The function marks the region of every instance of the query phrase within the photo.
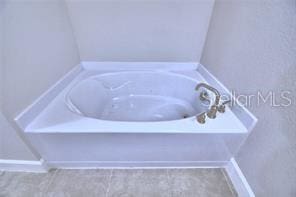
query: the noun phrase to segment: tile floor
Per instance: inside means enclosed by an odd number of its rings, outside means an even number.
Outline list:
[[[99,169],[95,170],[52,170],[48,173],[3,172],[0,171],[0,197],[90,197],[166,197],[233,197],[237,195],[223,169],[166,169],[142,170],[132,169],[120,170],[116,169],[112,170],[106,170]]]

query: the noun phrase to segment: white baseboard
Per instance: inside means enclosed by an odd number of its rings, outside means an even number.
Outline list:
[[[239,197],[255,197],[255,195],[252,190],[246,179],[238,165],[234,158],[232,158],[228,163],[225,168],[226,171],[228,175],[231,180],[234,187],[237,192]]]
[[[44,160],[40,159],[42,160],[36,161],[17,160],[0,160],[0,171],[10,171],[33,172],[37,172],[41,173],[49,171],[48,170],[47,166],[44,162]]]
[[[98,162],[90,161],[76,161],[70,162],[68,161],[64,162],[61,161],[57,162],[48,162],[47,164],[50,168],[67,169],[131,169],[129,168],[138,169],[147,169],[170,168],[221,168],[221,167],[226,165],[227,163],[228,162],[220,161],[213,161],[209,162],[205,161],[206,162],[198,161],[185,161],[183,162],[173,161],[128,161],[130,162],[118,161],[119,162],[113,161],[102,161]]]

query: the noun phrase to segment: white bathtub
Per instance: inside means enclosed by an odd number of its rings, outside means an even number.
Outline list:
[[[197,83],[210,81],[216,88],[221,89],[218,83],[214,83],[215,79],[202,67],[198,67],[199,64],[185,63],[85,63],[72,71],[20,115],[16,119],[16,121],[36,149],[49,164],[54,167],[97,167],[132,166],[136,167],[147,166],[214,166],[222,166],[236,153],[238,147],[249,133],[256,121],[250,113],[241,107],[231,109],[227,107],[226,112],[222,114],[217,114],[217,119],[207,119],[205,124],[198,123],[195,116],[208,110],[208,106],[201,102],[199,98],[199,92],[195,91]]]

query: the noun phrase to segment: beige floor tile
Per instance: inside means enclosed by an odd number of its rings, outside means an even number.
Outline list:
[[[51,171],[48,173],[37,173],[15,172],[8,172],[0,173],[0,197],[40,197],[44,196],[44,192],[45,192],[52,178],[55,171]]]
[[[225,180],[227,183],[229,187],[229,188],[233,194],[234,197],[238,197],[238,195],[234,187],[233,183],[232,183],[230,178],[227,173],[225,169],[221,169],[222,172],[225,178]]]
[[[57,170],[42,174],[35,173],[11,172],[0,172],[0,197],[94,197],[159,197],[230,197],[237,196],[227,175],[223,174],[223,170],[219,169],[180,169],[138,170],[132,169],[130,170]]]
[[[111,170],[59,170],[56,174],[53,180],[49,186],[45,196],[52,197],[105,197],[108,186],[110,180]]]
[[[114,170],[112,176],[108,193],[108,197],[165,197],[170,196],[169,186],[168,183],[166,170]]]
[[[229,187],[221,170],[221,169],[172,169],[168,171],[168,177],[173,197],[233,197],[233,194]]]

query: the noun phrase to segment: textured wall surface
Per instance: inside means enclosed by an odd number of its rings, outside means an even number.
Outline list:
[[[192,0],[188,1],[168,0],[121,1],[119,0],[106,1],[98,0],[86,1],[66,0],[74,30],[78,43],[82,60],[89,61],[199,61],[208,27],[214,0]]]
[[[291,91],[290,97],[293,103],[288,107],[272,107],[269,99],[267,103],[258,105],[255,98],[248,107],[257,117],[259,121],[256,127],[236,157],[239,165],[257,196],[261,197],[277,197],[281,196],[290,197],[296,196],[296,124],[295,120],[296,116],[295,98],[296,92],[296,9],[295,0],[267,1],[246,1],[218,0],[215,5],[204,51],[201,62],[227,86],[242,94],[255,94],[259,89],[265,97],[270,91],[275,92],[276,104],[289,104],[279,96],[282,91]]]
[[[1,91],[3,92],[2,105],[2,112],[0,111],[0,147],[2,147],[0,154],[0,159],[10,159],[33,160],[38,159],[38,154],[33,154],[34,150],[28,147],[22,132],[17,131],[12,123],[12,119],[68,71],[74,66],[79,63],[79,56],[65,5],[61,0],[46,0],[42,1],[28,0],[24,1],[20,0],[0,0],[1,3],[0,12],[3,18],[3,24],[1,29],[3,38],[0,43],[2,48],[3,60],[1,64]]]

